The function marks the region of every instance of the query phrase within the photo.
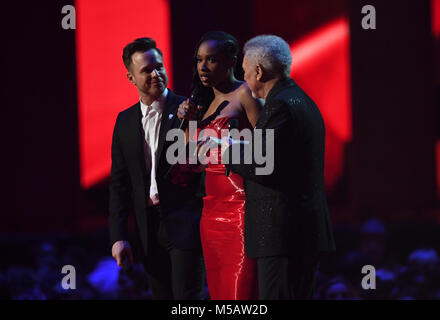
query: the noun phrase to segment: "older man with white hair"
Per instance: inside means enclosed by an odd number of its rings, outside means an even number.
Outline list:
[[[324,187],[324,162],[325,128],[320,111],[312,100],[290,77],[292,60],[289,46],[282,38],[272,35],[262,35],[251,39],[245,44],[243,66],[245,78],[254,96],[266,101],[254,130],[262,130],[262,141],[254,141],[254,149],[260,146],[264,156],[266,152],[266,143],[267,129],[272,129],[274,134],[273,148],[267,148],[268,152],[274,149],[274,171],[268,175],[258,175],[257,167],[261,167],[255,159],[249,164],[230,164],[230,169],[244,177],[246,196],[245,231],[245,249],[248,257],[257,259],[259,288],[260,299],[313,299],[315,276],[319,261],[323,253],[327,253],[335,250],[333,235],[329,217]]]

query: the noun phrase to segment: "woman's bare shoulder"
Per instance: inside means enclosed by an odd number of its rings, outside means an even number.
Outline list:
[[[237,93],[237,94],[247,96],[252,96],[251,90],[246,82],[244,82],[236,89]]]
[[[253,99],[251,90],[246,82],[243,82],[235,91],[235,95],[238,100],[242,103],[243,103],[250,100],[251,99]]]

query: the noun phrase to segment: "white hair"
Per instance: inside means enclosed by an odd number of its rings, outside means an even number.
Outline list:
[[[292,60],[290,48],[286,41],[280,37],[273,35],[259,35],[247,41],[244,47],[244,55],[248,61],[249,60],[256,64],[260,64],[265,70],[276,75],[278,74],[282,74],[289,77],[290,75]]]

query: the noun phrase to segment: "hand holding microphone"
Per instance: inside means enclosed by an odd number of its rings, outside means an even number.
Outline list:
[[[178,117],[181,121],[179,128],[179,129],[183,129],[186,125],[186,120],[196,120],[198,116],[199,111],[203,108],[202,107],[198,105],[200,92],[201,88],[197,87],[192,91],[190,98],[182,102],[179,106],[177,114]]]
[[[187,120],[193,120],[197,119],[198,113],[201,108],[201,106],[196,106],[190,99],[186,99],[188,100],[183,101],[179,106],[177,114],[178,118],[182,121]]]
[[[179,129],[185,131],[187,141],[189,140],[187,134],[188,136],[188,131],[186,131],[189,120],[195,120],[198,118],[198,114],[202,107],[198,105],[200,97],[201,88],[197,85],[193,90],[189,99],[187,99],[180,104],[177,112],[177,116],[180,121]],[[171,171],[175,165],[171,165],[163,177],[167,180],[169,178]],[[187,147],[188,149],[188,144]]]

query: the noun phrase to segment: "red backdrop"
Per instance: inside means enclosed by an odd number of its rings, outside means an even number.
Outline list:
[[[172,87],[171,44],[170,31],[169,5],[167,0],[132,0],[128,1],[88,0],[75,0],[77,21],[76,38],[77,58],[80,162],[81,185],[85,188],[108,176],[111,164],[110,151],[112,132],[116,117],[119,112],[135,103],[139,98],[135,87],[129,83],[126,77],[126,70],[122,61],[122,50],[125,45],[137,38],[148,35],[156,40],[158,45],[164,53],[164,61],[169,77],[169,87]]]

